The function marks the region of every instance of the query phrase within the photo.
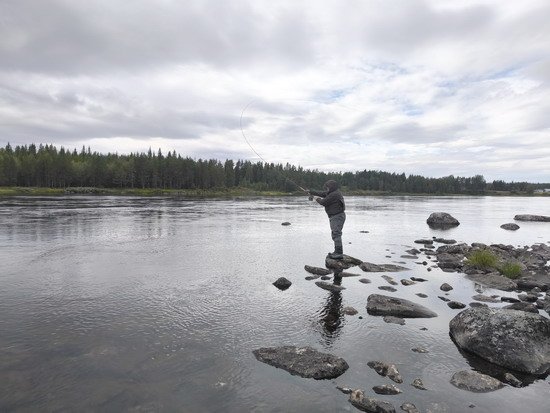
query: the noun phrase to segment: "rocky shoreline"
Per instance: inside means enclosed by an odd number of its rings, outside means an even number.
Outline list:
[[[499,369],[495,377],[472,370],[456,371],[448,381],[459,389],[479,393],[496,391],[506,386],[521,387],[530,383],[522,381],[526,377],[547,377],[550,372],[550,268],[550,246],[542,243],[517,247],[502,244],[460,243],[456,240],[434,237],[430,239],[418,239],[413,242],[419,247],[407,249],[402,257],[424,267],[428,273],[435,268],[473,281],[476,292],[469,305],[447,298],[453,289],[452,283],[444,282],[439,288],[444,295],[438,296],[452,309],[461,310],[449,321],[449,337],[460,350],[474,355]],[[322,277],[322,281],[314,282],[319,287],[340,295],[344,287],[340,286],[342,278],[360,275],[343,271],[355,267],[382,279],[388,284],[377,287],[391,293],[428,280],[419,277],[395,278],[384,273],[402,273],[410,270],[400,262],[384,263],[369,263],[348,255],[342,260],[325,259],[325,268],[306,265],[303,269],[311,274],[304,279],[312,280]],[[367,297],[366,309],[369,316],[380,317],[387,323],[404,325],[407,318],[439,317],[437,313],[420,303],[393,296],[373,293]],[[395,408],[390,402],[366,395],[365,390],[339,387],[341,391],[349,395],[349,402],[357,409],[368,412],[395,412]],[[404,379],[399,373],[397,365],[383,361],[371,361],[366,364],[381,375],[401,384],[406,380],[419,391],[426,391],[421,377]],[[285,367],[309,363],[294,352],[289,360],[270,364],[301,376],[319,378],[311,373],[303,375]],[[383,384],[372,387],[375,394],[400,395],[402,390],[394,385]],[[403,403],[400,408],[408,413],[419,411],[413,403]],[[541,217],[515,216],[516,221],[527,220],[545,222]],[[500,290],[507,293],[489,295],[480,294],[486,288]],[[447,216],[441,215],[445,221],[444,226],[460,225]],[[353,307],[346,307],[346,314],[353,315],[359,313]],[[428,353],[426,349],[420,347],[412,349],[417,354]],[[329,356],[348,366],[344,360],[332,355],[321,355],[325,358]],[[474,260],[477,254],[488,258],[486,262]],[[427,298],[426,294],[418,293],[418,301]],[[281,354],[288,353],[288,346],[282,346]],[[429,226],[437,226],[437,220],[432,219]],[[368,279],[360,278],[361,283],[371,283]],[[327,369],[321,362],[318,367]],[[505,294],[513,293],[516,297]]]

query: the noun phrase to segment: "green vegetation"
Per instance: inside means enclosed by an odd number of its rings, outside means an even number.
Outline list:
[[[495,268],[497,264],[498,260],[496,256],[491,251],[483,249],[484,250],[479,250],[475,251],[470,255],[466,261],[467,265],[480,269],[486,269]]]
[[[521,267],[519,263],[512,263],[508,262],[499,266],[498,269],[500,273],[508,278],[515,279],[519,277],[521,275],[522,271]]]
[[[139,194],[142,190],[145,195],[181,191],[192,194],[214,196],[219,193],[230,195],[234,193],[271,194],[289,193],[299,191],[298,185],[307,188],[321,189],[326,180],[333,179],[340,183],[346,194],[436,194],[485,194],[489,191],[496,194],[524,194],[533,193],[534,189],[550,187],[550,184],[506,183],[498,180],[489,185],[482,176],[430,178],[417,175],[410,175],[371,170],[327,173],[298,166],[259,162],[207,159],[195,159],[183,156],[173,151],[165,155],[161,151],[123,155],[115,153],[101,154],[84,147],[79,151],[71,151],[51,145],[26,145],[13,147],[9,144],[0,149],[0,187],[19,187],[14,192],[19,195],[23,188],[97,188],[91,193],[124,193]],[[33,189],[28,194],[43,194],[39,190]],[[0,194],[8,195],[14,193],[3,189]]]
[[[485,249],[475,251],[470,255],[466,261],[466,264],[475,268],[486,270],[494,269],[501,273],[502,275],[512,279],[518,278],[522,274],[522,269],[520,263],[508,262],[500,262],[497,256],[489,250]]]

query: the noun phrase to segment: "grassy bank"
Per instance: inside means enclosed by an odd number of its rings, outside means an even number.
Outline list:
[[[240,187],[228,189],[162,189],[140,188],[97,188],[93,187],[77,188],[72,187],[66,188],[24,187],[0,187],[0,197],[5,196],[51,196],[74,195],[96,195],[119,196],[166,196],[203,197],[225,197],[270,196],[305,196],[302,191],[291,192],[269,191],[259,191],[247,188]],[[358,190],[349,190],[343,189],[344,195],[349,196],[470,196],[463,194],[451,194],[439,193],[435,194],[407,193],[400,193],[388,191]],[[550,197],[550,193],[540,194],[498,191],[500,192],[490,191],[483,194],[487,196],[546,196]]]

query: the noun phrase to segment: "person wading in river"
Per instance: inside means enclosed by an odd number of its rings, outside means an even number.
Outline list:
[[[332,239],[334,242],[334,252],[328,254],[328,257],[334,259],[339,260],[343,259],[342,230],[346,219],[344,199],[338,187],[337,181],[329,180],[324,185],[324,191],[319,191],[309,190],[308,193],[313,196],[316,202],[325,207],[325,210],[329,218]]]

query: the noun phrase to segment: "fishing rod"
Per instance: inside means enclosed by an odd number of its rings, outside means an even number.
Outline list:
[[[242,124],[243,115],[248,108],[254,101],[255,100],[251,100],[243,109],[240,116],[240,127],[242,135],[244,139],[253,152],[266,164],[268,163],[255,149],[251,144],[245,134]],[[309,191],[308,191],[299,185],[293,180],[289,178],[282,172],[277,170],[278,173],[288,181],[295,185],[298,188],[309,195]]]

